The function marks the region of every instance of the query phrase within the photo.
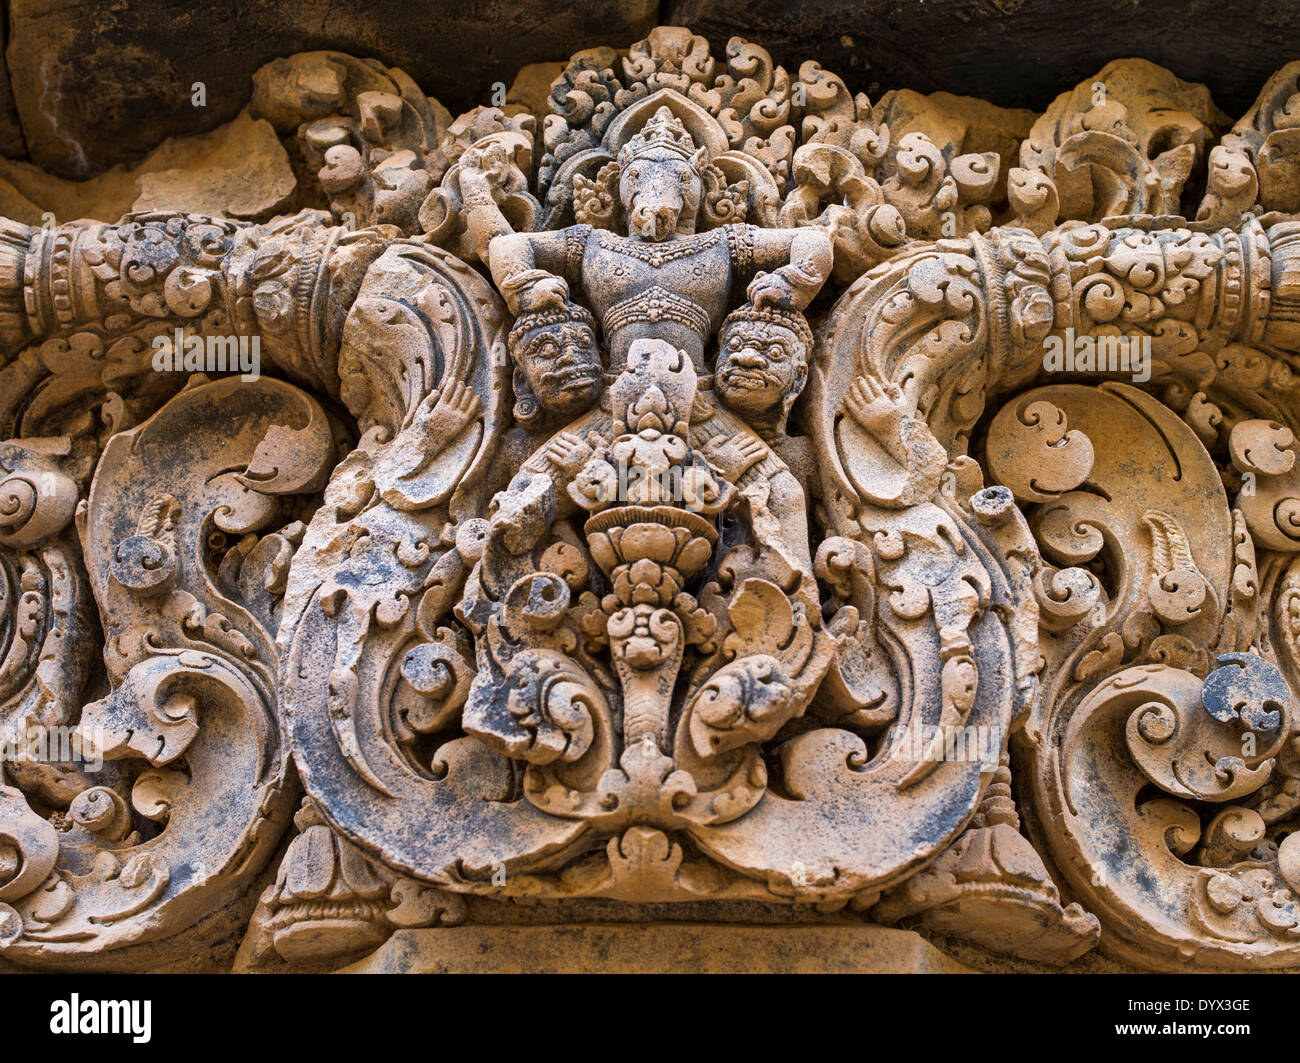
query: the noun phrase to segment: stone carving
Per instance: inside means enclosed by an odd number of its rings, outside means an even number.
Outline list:
[[[297,213],[257,220],[154,211],[38,229],[0,224],[0,596],[0,719],[6,744],[0,792],[0,955],[24,967],[150,968],[227,924],[246,926],[240,969],[331,968],[379,947],[396,931],[472,922],[481,906],[550,905],[562,921],[615,904],[817,912],[965,939],[1012,962],[1062,966],[1097,948],[1132,969],[1300,968],[1300,641],[1300,484],[1296,458],[1300,224],[1291,201],[1290,66],[1232,131],[1203,90],[1137,60],[1112,63],[1033,120],[899,94],[874,105],[811,60],[792,73],[740,38],[718,57],[690,30],[662,26],[629,49],[578,52],[551,83],[546,114],[514,104],[451,116],[401,72],[326,51],[278,59],[257,75],[252,111],[293,147]],[[59,756],[26,756],[15,740],[34,731],[76,739]]]

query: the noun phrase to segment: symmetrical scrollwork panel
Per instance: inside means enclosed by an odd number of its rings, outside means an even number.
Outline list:
[[[1065,965],[1096,947],[1130,968],[1271,969],[1300,966],[1300,479],[1296,375],[1300,262],[1292,67],[1280,71],[1232,133],[1205,91],[1141,61],[1114,62],[1036,116],[907,92],[872,101],[811,60],[790,71],[738,38],[719,57],[691,30],[662,26],[626,51],[579,52],[552,82],[542,113],[514,102],[452,117],[399,71],[327,51],[276,60],[257,76],[252,112],[272,123],[299,175],[294,215],[254,221],[156,211],[41,228],[0,224],[0,737],[0,953],[21,965],[139,967],[174,961],[190,941],[246,924],[241,969],[327,968],[405,929],[473,920],[483,905],[551,905],[567,919],[688,902],[694,912],[831,913],[951,936],[1034,963]],[[17,748],[32,734],[69,740],[56,752]]]

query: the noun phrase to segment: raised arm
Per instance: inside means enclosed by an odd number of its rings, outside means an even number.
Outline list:
[[[487,258],[496,285],[514,314],[552,307],[559,309],[569,296],[570,284],[581,282],[581,257],[589,227],[574,226],[557,232],[500,235],[490,241]]]
[[[494,238],[515,233],[497,202],[493,190],[501,188],[507,177],[510,164],[509,154],[504,145],[493,143],[483,148],[470,147],[459,160],[458,175],[467,232],[475,251],[483,262],[489,261],[488,246]]]
[[[752,229],[753,264],[757,272],[747,292],[757,308],[769,304],[802,311],[810,303],[829,276],[833,263],[833,253],[830,239],[822,230],[812,227],[783,230]]]

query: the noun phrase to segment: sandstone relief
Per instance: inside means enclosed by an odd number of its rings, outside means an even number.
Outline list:
[[[5,163],[16,216],[0,221],[0,962],[16,970],[330,970],[361,961],[395,936],[477,926],[670,922],[901,927],[997,969],[1300,970],[1300,62],[1281,69],[1236,123],[1200,87],[1144,60],[1114,60],[1035,115],[944,94],[855,94],[814,55],[790,69],[738,36],[720,52],[687,28],[657,27],[628,48],[593,47],[546,71],[525,70],[502,102],[453,115],[400,70],[330,50],[279,57],[257,72],[247,112],[191,145],[168,145],[130,174],[42,187],[21,164]]]

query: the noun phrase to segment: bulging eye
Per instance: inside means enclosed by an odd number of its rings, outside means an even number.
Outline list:
[[[784,348],[779,345],[772,345],[768,350],[768,359],[775,361],[781,361],[785,360],[786,354]]]
[[[743,345],[742,337],[736,336],[730,337],[729,344],[728,344],[731,350],[740,350]]]

